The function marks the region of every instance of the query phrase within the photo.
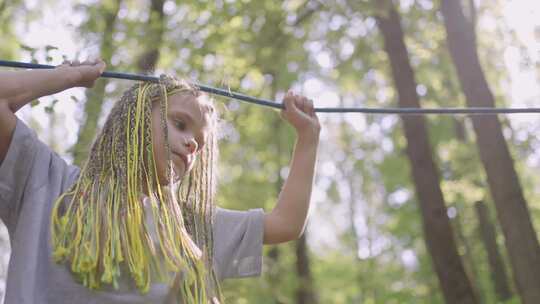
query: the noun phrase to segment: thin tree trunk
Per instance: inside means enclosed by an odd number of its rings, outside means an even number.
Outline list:
[[[97,129],[98,119],[100,115],[105,95],[105,87],[109,81],[103,79],[97,81],[93,89],[86,91],[86,102],[84,108],[86,118],[78,133],[78,138],[77,142],[73,148],[74,164],[81,166],[83,162],[87,157],[89,148],[94,138]],[[122,0],[116,0],[110,5],[104,5],[100,11],[102,12],[104,19],[103,35],[100,50],[100,56],[105,62],[110,63],[113,51],[113,36],[115,32],[115,27],[118,13]]]
[[[352,236],[352,245],[351,243],[355,265],[355,284],[358,288],[358,292],[352,300],[353,303],[364,303],[366,299],[365,295],[368,289],[367,285],[371,282],[373,278],[370,272],[367,271],[370,277],[369,281],[363,279],[361,267],[363,267],[365,263],[359,258],[359,245],[360,239],[355,222],[357,216],[357,201],[360,193],[357,193],[358,189],[361,185],[361,183],[355,179],[356,173],[354,169],[351,170],[355,165],[345,160],[336,163],[340,175],[335,177],[337,180],[341,180],[347,184],[348,192],[348,213],[350,225],[349,229]],[[338,132],[342,138],[338,140],[346,143],[340,148],[346,151],[351,151],[352,149],[350,142],[350,134],[347,129],[347,123],[344,118],[345,117],[341,115]],[[343,106],[343,102],[340,102],[339,106]],[[363,213],[368,217],[367,212]]]
[[[491,277],[496,291],[497,297],[500,301],[505,301],[511,298],[512,294],[508,282],[508,280],[502,257],[497,246],[495,229],[489,217],[487,207],[483,202],[479,201],[475,203],[475,208],[479,223],[479,231],[481,235],[484,246],[488,256]]]
[[[484,303],[483,296],[479,288],[478,283],[478,272],[476,267],[474,261],[472,254],[472,250],[463,230],[463,226],[461,216],[458,211],[452,221],[455,232],[457,237],[457,242],[462,244],[464,249],[463,258],[462,258],[465,268],[467,274],[470,279],[476,297],[479,303]]]
[[[306,243],[306,239],[307,227],[303,236],[295,242],[296,263],[297,277],[300,283],[296,293],[296,299],[298,304],[309,303],[316,303],[316,294],[313,288],[313,280],[311,273]],[[283,121],[278,117],[274,122],[274,128],[276,131],[278,163],[281,169],[281,163],[279,155],[290,155],[290,151],[284,148],[281,139]],[[285,35],[279,28],[275,28],[275,32],[273,33],[274,41],[273,45],[274,49],[281,49],[287,45],[289,36]],[[317,3],[314,7],[309,7],[300,13],[294,25],[299,26],[310,19],[314,12],[321,6]],[[280,72],[275,64],[262,69],[273,76],[271,96],[275,96],[278,91],[278,84],[276,80]],[[278,248],[274,247],[270,251],[269,257],[274,260],[271,262],[277,264],[278,258]],[[279,194],[283,185],[283,181],[280,174],[280,170],[278,170],[277,193]],[[277,277],[269,276],[275,285]],[[278,298],[276,298],[276,304],[284,303]],[[276,52],[274,56],[282,56]],[[281,62],[278,57],[275,62]]]
[[[350,229],[353,236],[354,242],[353,247],[355,260],[358,268],[362,266],[362,262],[359,257],[359,241],[360,241],[357,229],[355,224],[355,220],[357,215],[356,202],[357,195],[356,191],[356,187],[359,187],[359,184],[355,183],[353,176],[349,176],[347,179],[349,191],[349,205],[350,225],[351,225]],[[357,300],[361,303],[365,298],[365,294],[367,289],[365,285],[367,280],[363,280],[361,271],[357,271],[356,279],[357,281],[359,291],[357,296]],[[340,164],[341,170],[344,174],[347,174],[345,168],[346,164]],[[343,132],[344,126],[343,128],[344,121],[340,123],[342,124],[341,132]],[[366,213],[366,217],[368,216]]]
[[[535,304],[540,303],[540,248],[518,177],[513,165],[513,161],[503,135],[500,122],[496,116],[472,116],[473,125],[476,135],[480,157],[485,168],[491,192],[505,239],[505,243],[514,273],[514,279],[521,298],[525,304]],[[494,98],[485,78],[474,44],[474,37],[463,14],[460,1],[448,0],[442,0],[442,12],[447,34],[447,41],[460,83],[470,107],[494,107]]]
[[[314,293],[313,285],[313,281],[310,268],[310,262],[307,248],[306,239],[306,230],[301,238],[296,241],[296,268],[298,276],[299,283],[299,287],[297,291],[297,304],[314,304],[318,302]]]
[[[162,45],[166,22],[164,7],[165,0],[151,0],[150,15],[147,24],[147,31],[146,36],[147,40],[145,43],[148,47],[139,58],[138,65],[139,70],[144,73],[150,73],[154,71],[159,59],[160,49],[161,45]]]
[[[456,208],[457,211],[455,216],[452,221],[457,237],[458,241],[463,245],[465,250],[463,256],[464,264],[466,268],[466,272],[471,280],[471,282],[479,303],[484,303],[485,301],[484,293],[481,287],[478,283],[479,281],[479,277],[477,269],[474,261],[473,254],[469,241],[467,239],[463,230],[462,217],[457,207]],[[467,134],[465,126],[463,121],[453,116],[453,122],[455,134],[458,141],[463,145],[467,145]]]
[[[284,304],[283,297],[281,296],[280,277],[282,274],[280,264],[280,247],[273,245],[268,253],[267,260],[269,270],[267,275],[272,292],[272,295],[276,304]],[[275,137],[276,156],[275,161],[277,169],[277,179],[275,183],[276,197],[278,197],[284,183],[284,180],[281,175],[282,161],[281,157],[287,151],[281,139],[283,138],[282,123],[279,117],[275,117],[271,122],[275,131]],[[274,80],[271,85],[271,96],[275,96],[278,90],[277,84]]]
[[[420,116],[416,117],[404,116],[403,120],[407,142],[407,154],[411,164],[413,178],[423,220],[423,230],[428,251],[431,255],[434,269],[437,274],[446,303],[457,303],[461,304],[470,303],[478,303],[469,279],[466,274],[457,249],[440,185],[439,173],[434,163],[424,118]],[[393,78],[398,94],[398,102],[400,107],[420,107],[419,98],[416,92],[416,84],[407,49],[404,42],[404,36],[401,26],[399,16],[391,1],[385,1],[382,7],[384,13],[376,17],[378,26],[384,36],[384,48],[390,60]]]

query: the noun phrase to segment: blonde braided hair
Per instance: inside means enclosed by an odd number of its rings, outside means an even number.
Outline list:
[[[197,88],[187,82],[163,75],[159,84],[149,83],[136,84],[125,92],[112,109],[102,130],[92,146],[89,157],[82,169],[76,183],[55,201],[51,223],[51,235],[54,261],[68,263],[75,278],[88,288],[99,289],[104,284],[110,284],[117,289],[121,265],[125,265],[133,282],[142,293],[148,292],[152,282],[165,282],[170,285],[177,302],[188,303],[208,303],[222,300],[219,284],[212,266],[213,254],[212,223],[213,222],[218,152],[217,145],[217,113],[211,104],[207,104],[207,143],[202,149],[194,168],[178,183],[173,182],[171,165],[167,166],[168,185],[160,185],[153,148],[151,122],[152,102],[159,102],[161,121],[167,151],[167,164],[171,164],[171,154],[168,144],[166,120],[168,97],[177,94],[192,94],[197,97],[201,94]],[[143,191],[147,192],[151,211],[146,215],[153,219],[153,228],[145,220],[145,211],[141,198]],[[152,238],[151,231],[156,231],[157,237]]]

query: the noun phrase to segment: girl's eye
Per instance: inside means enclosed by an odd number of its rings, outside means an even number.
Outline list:
[[[176,120],[175,123],[175,125],[178,129],[183,130],[184,130],[186,126],[184,122],[180,120]]]

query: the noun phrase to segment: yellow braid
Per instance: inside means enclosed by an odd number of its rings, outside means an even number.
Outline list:
[[[170,284],[173,295],[181,303],[208,303],[217,299],[222,302],[221,291],[212,266],[213,252],[212,227],[215,187],[214,167],[217,159],[217,138],[214,133],[216,114],[212,109],[209,143],[205,147],[193,171],[179,184],[160,185],[154,155],[151,127],[152,102],[159,102],[162,126],[165,136],[168,164],[171,164],[166,121],[168,96],[180,93],[199,95],[198,90],[189,84],[170,77],[163,77],[160,84],[139,84],[127,90],[113,108],[100,134],[97,138],[75,184],[57,199],[52,212],[51,233],[54,260],[69,266],[76,279],[90,289],[100,289],[104,283],[118,289],[122,266],[127,268],[129,276],[142,294],[148,292],[152,283],[163,282]],[[149,211],[143,207],[142,197],[143,189],[148,193]],[[166,172],[171,182],[173,171],[169,166]],[[151,216],[153,227],[149,227],[145,215]],[[154,239],[149,231],[156,231]]]

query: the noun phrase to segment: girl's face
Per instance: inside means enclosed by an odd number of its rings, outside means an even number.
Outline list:
[[[208,119],[207,108],[199,102],[198,97],[190,93],[179,93],[168,97],[168,112],[166,116],[170,153],[170,159],[172,163],[173,175],[173,182],[178,181],[188,174],[192,168],[198,154],[205,144],[207,133],[207,127]],[[167,154],[161,116],[160,103],[156,101],[152,105],[152,138],[154,153],[154,157],[158,173],[159,183],[164,185],[170,181],[167,175]]]

